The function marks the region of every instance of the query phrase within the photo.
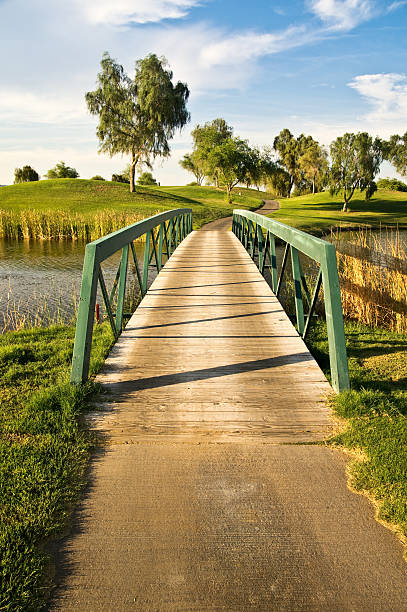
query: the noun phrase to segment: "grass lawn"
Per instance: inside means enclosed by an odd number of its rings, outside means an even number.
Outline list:
[[[281,209],[269,215],[281,222],[291,226],[314,233],[329,232],[329,227],[338,225],[356,227],[365,224],[375,227],[382,225],[394,225],[398,224],[400,228],[407,229],[407,193],[384,190],[378,190],[370,201],[365,201],[363,193],[357,193],[349,204],[349,212],[344,214],[341,210],[343,203],[340,196],[332,196],[327,192],[286,199],[279,199]]]
[[[364,326],[353,322],[346,322],[345,326],[352,391],[333,397],[334,412],[345,421],[345,429],[328,443],[356,451],[362,451],[362,461],[358,452],[358,458],[353,460],[350,467],[350,483],[353,488],[368,495],[377,502],[379,520],[396,526],[403,540],[407,542],[407,335]],[[329,370],[328,347],[325,324],[320,322],[311,330],[307,345],[328,376]]]
[[[227,204],[225,193],[213,187],[186,186],[182,187],[136,187],[136,193],[130,194],[128,185],[109,181],[98,181],[79,179],[55,179],[0,187],[0,210],[16,213],[32,210],[39,212],[60,211],[70,214],[93,215],[107,210],[118,213],[129,212],[136,212],[146,217],[165,210],[188,207],[193,209],[194,226],[199,227],[204,223],[231,214],[234,206],[253,210],[259,207],[259,200],[267,194],[256,190],[238,189],[233,192],[234,205]]]
[[[42,546],[49,537],[62,532],[69,517],[70,509],[77,499],[82,486],[92,440],[90,435],[80,427],[80,415],[95,386],[91,382],[80,388],[68,384],[74,333],[74,326],[32,329],[0,335],[0,577],[0,610],[15,611],[38,610],[49,589],[47,556],[42,552]],[[99,370],[113,340],[106,324],[96,327],[92,355],[92,372]]]

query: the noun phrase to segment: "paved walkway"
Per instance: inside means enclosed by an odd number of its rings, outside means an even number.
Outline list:
[[[197,232],[188,236],[159,275],[114,348],[99,379],[109,392],[91,424],[107,439],[93,460],[87,492],[74,520],[74,529],[57,551],[57,586],[51,610],[122,611],[322,611],[407,611],[407,569],[397,537],[374,520],[374,510],[366,499],[347,490],[344,457],[341,453],[322,446],[293,444],[323,439],[333,429],[329,413],[323,401],[330,388],[323,375],[244,249],[230,231]]]

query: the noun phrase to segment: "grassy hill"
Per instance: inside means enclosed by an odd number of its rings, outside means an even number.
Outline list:
[[[350,211],[346,213],[341,212],[343,202],[340,196],[331,196],[328,191],[312,195],[308,195],[287,199],[279,199],[280,205],[280,210],[270,216],[288,225],[308,231],[315,232],[327,231],[332,226],[340,225],[354,227],[365,224],[375,227],[382,225],[394,225],[398,224],[400,228],[407,229],[407,193],[384,190],[378,190],[371,200],[366,201],[363,193],[356,193],[349,205]]]

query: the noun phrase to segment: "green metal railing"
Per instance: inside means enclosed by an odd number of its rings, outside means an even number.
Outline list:
[[[157,271],[161,271],[163,255],[170,257],[179,244],[192,230],[192,210],[188,208],[166,211],[117,231],[86,245],[73,355],[71,377],[71,382],[79,384],[86,381],[88,377],[96,303],[97,288],[99,283],[112,331],[115,338],[119,336],[123,328],[124,310],[129,252],[131,252],[141,296],[144,297],[147,291],[148,275],[149,266],[154,258]],[[119,250],[123,251],[112,290],[108,293],[102,270],[101,263]],[[145,234],[144,263],[141,271],[137,260],[134,241]],[[116,303],[116,313],[112,312]]]
[[[297,327],[298,332],[305,341],[307,335],[322,283],[323,289],[328,337],[332,387],[338,392],[350,389],[345,336],[335,248],[332,244],[259,214],[243,210],[234,210],[232,230],[248,251],[254,261],[257,259],[258,270],[264,275],[266,268],[270,271],[272,289],[278,299],[281,289],[283,277],[290,251],[291,257]],[[314,290],[310,293],[300,264],[299,251],[319,263],[319,270]],[[276,236],[286,243],[279,278],[277,272],[276,246]],[[304,314],[304,296],[308,304],[308,314]]]

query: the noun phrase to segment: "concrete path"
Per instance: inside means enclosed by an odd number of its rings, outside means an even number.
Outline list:
[[[200,231],[226,231],[230,229],[232,224],[232,216],[218,219],[203,226]],[[280,206],[279,202],[275,200],[264,200],[262,206],[253,212],[264,214],[278,210]]]
[[[397,537],[375,521],[373,508],[365,498],[351,493],[346,486],[345,456],[326,447],[291,444],[323,439],[333,427],[323,400],[330,388],[319,369],[246,252],[230,231],[193,232],[181,245],[155,281],[110,355],[100,379],[110,393],[90,422],[106,439],[93,460],[86,495],[74,519],[72,532],[56,551],[57,584],[50,610],[123,611],[329,611],[407,611],[407,569]]]

